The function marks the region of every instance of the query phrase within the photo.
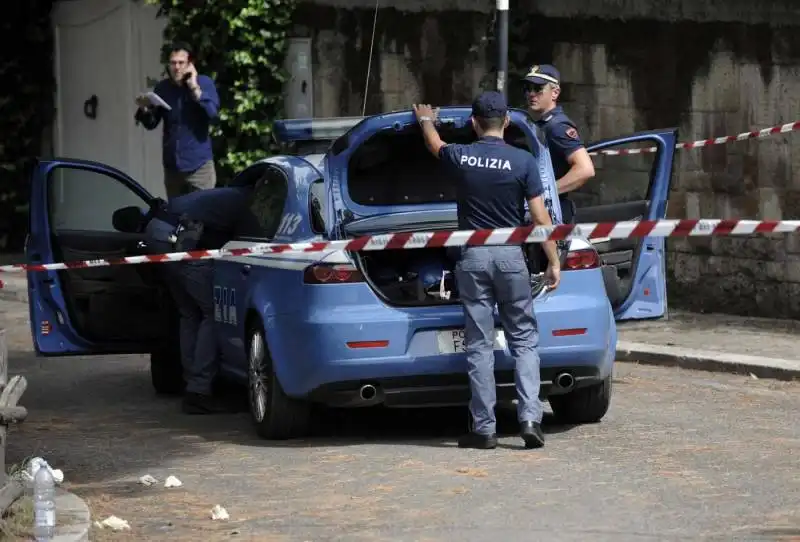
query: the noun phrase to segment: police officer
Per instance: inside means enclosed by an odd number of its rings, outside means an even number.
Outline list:
[[[560,92],[560,73],[553,65],[533,65],[524,79],[525,95],[530,114],[534,117],[538,126],[543,130],[552,159],[553,169],[556,177],[563,223],[570,223],[574,221],[575,207],[566,194],[579,188],[595,175],[593,163],[581,140],[576,126],[557,103]]]
[[[254,234],[259,227],[249,209],[253,189],[249,187],[220,187],[178,196],[167,202],[160,200],[154,203],[141,224],[152,253],[181,251],[218,249],[238,235]],[[218,370],[217,345],[214,329],[213,282],[213,264],[211,260],[191,260],[162,264],[163,275],[180,315],[180,342],[181,358],[186,384],[182,407],[186,414],[206,414],[228,411],[227,407],[217,401],[212,394],[212,384]]]
[[[455,269],[457,285],[465,316],[465,338],[471,393],[469,408],[473,422],[472,430],[458,441],[461,448],[490,449],[496,447],[496,387],[494,375],[494,309],[496,304],[515,367],[521,435],[527,448],[538,448],[544,445],[544,435],[541,428],[542,405],[539,400],[540,382],[539,356],[536,350],[538,335],[528,270],[521,245],[503,246],[470,246],[463,249]],[[460,229],[480,229],[514,227],[524,224],[524,203],[527,199],[534,225],[548,225],[552,223],[542,199],[543,189],[536,160],[531,154],[506,144],[502,136],[509,122],[505,97],[499,92],[484,92],[473,102],[471,122],[479,140],[471,144],[446,144],[440,137],[434,125],[435,113],[429,105],[414,105],[414,111],[421,126],[427,148],[443,162],[456,181],[458,225]],[[545,276],[552,289],[560,282],[560,265],[555,242],[543,243],[549,262]]]

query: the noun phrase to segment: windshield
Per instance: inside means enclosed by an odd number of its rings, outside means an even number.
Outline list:
[[[401,132],[390,130],[378,132],[362,144],[353,154],[348,164],[347,187],[348,195],[354,203],[367,206],[451,203],[456,201],[454,180],[446,174],[440,161],[432,155],[425,145],[419,127],[415,125]],[[439,132],[443,140],[449,143],[470,143],[478,139],[470,125],[460,128],[439,127]],[[517,125],[512,123],[505,131],[505,140],[516,147],[531,151],[526,135]]]

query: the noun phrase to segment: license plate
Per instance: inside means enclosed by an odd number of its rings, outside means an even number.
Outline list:
[[[443,354],[465,353],[465,335],[463,329],[453,329],[455,330],[437,331],[437,339],[439,352]],[[494,350],[504,350],[506,347],[506,340],[502,329],[495,329]]]

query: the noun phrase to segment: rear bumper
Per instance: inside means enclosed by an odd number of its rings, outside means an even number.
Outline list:
[[[407,408],[458,405],[466,405],[470,398],[469,382],[466,372],[451,374],[424,375],[409,377],[391,377],[363,380],[354,380],[321,385],[309,393],[307,399],[334,407],[361,407],[379,405],[391,408]],[[599,366],[582,366],[542,367],[541,378],[540,398],[544,399],[553,394],[561,393],[553,384],[557,375],[564,371],[573,375],[575,382],[573,390],[599,383],[606,377]],[[513,370],[502,370],[495,373],[498,401],[510,401],[517,398]],[[361,396],[361,388],[366,384],[375,387],[375,395],[366,399]]]
[[[357,397],[360,387],[368,383],[380,389],[381,402],[389,406],[408,406],[465,403],[469,397],[465,353],[441,353],[437,332],[463,328],[463,313],[460,305],[406,309],[389,307],[373,301],[369,303],[320,307],[316,310],[281,315],[266,320],[268,344],[281,385],[288,395],[343,406],[357,406],[365,403]],[[596,275],[584,280],[597,280],[599,287],[588,294],[565,289],[535,301],[535,311],[539,328],[538,352],[541,360],[542,395],[554,393],[551,383],[556,374],[567,370],[575,377],[577,386],[589,385],[600,381],[611,373],[616,344],[616,329],[610,305],[604,295],[600,274],[598,269]],[[513,394],[513,361],[507,347],[494,350],[499,399]],[[373,348],[351,348],[347,343],[360,341],[389,341],[387,346]],[[586,330],[576,334],[553,333],[563,329]]]

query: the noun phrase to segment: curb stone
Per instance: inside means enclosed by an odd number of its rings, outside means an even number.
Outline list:
[[[780,380],[788,380],[800,379],[800,361],[752,356],[721,352],[623,341],[618,341],[616,360],[626,362],[637,362],[643,364],[679,367],[686,369],[743,374],[752,374],[759,378],[768,378]]]
[[[88,506],[83,499],[74,494],[59,488],[56,493],[56,511],[58,524],[52,542],[83,542],[89,540],[89,532],[91,525],[91,515]],[[64,517],[70,518],[67,525],[62,523]]]

